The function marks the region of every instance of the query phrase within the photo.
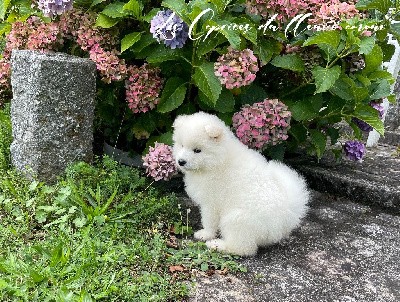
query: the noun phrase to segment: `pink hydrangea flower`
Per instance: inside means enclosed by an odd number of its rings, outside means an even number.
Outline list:
[[[6,37],[6,45],[4,53],[4,58],[9,59],[11,55],[11,51],[14,49],[27,49],[44,51],[53,50],[58,50],[63,43],[62,35],[56,22],[44,23],[39,17],[32,16],[25,21],[27,22],[17,22],[13,23],[10,33]]]
[[[312,13],[312,17],[307,21],[311,24],[317,24],[321,25],[321,29],[324,30],[339,28],[339,24],[342,19],[348,19],[357,15],[363,17],[355,7],[355,1],[350,0],[346,2],[338,0],[274,0],[246,0],[246,9],[247,13],[261,16],[267,19],[277,14],[276,21],[286,23],[291,21],[292,19],[301,14]]]
[[[214,65],[214,70],[215,74],[220,80],[221,84],[225,85],[226,89],[232,89],[247,85],[248,85],[254,81],[256,77],[256,72],[259,70],[257,58],[253,54],[252,50],[248,49],[242,50],[244,51],[235,50],[231,47],[228,47],[228,53],[225,54],[218,58],[217,62]]]
[[[168,180],[177,173],[176,165],[172,153],[172,147],[168,145],[161,143],[156,142],[154,147],[149,147],[149,152],[143,158],[144,163],[143,164],[146,169],[146,173],[157,181],[162,180]]]
[[[334,0],[322,4],[318,10],[314,12],[313,18],[309,20],[309,23],[312,24],[320,25],[321,29],[325,29],[329,30],[336,29],[341,29],[340,22],[346,19],[350,19],[356,16],[363,18],[362,14],[357,10],[353,2],[342,2],[339,0]]]
[[[40,23],[33,27],[27,39],[26,48],[34,50],[39,50],[43,51],[54,50],[54,51],[58,50],[63,43],[62,35],[60,31],[59,27],[57,23],[52,22],[50,23]]]
[[[140,67],[134,66],[130,66],[128,69],[128,77],[125,82],[126,92],[126,99],[128,103],[129,108],[135,113],[144,112],[154,109],[159,102],[159,97],[163,83],[163,79],[159,76],[160,70],[159,68],[153,68],[148,65],[149,64],[145,64]]]
[[[3,57],[9,59],[11,56],[11,51],[14,49],[21,49],[25,47],[30,32],[30,28],[23,23],[24,22],[17,21],[12,24],[11,30],[7,36],[6,37],[6,46],[3,55]]]
[[[109,31],[95,26],[96,20],[96,14],[89,12],[84,12],[78,9],[74,9],[61,16],[59,23],[60,28],[64,34],[67,38],[75,40],[82,50],[86,51],[90,50],[93,46],[100,45],[104,49],[109,50],[116,45],[116,39],[114,35]]]
[[[288,21],[296,16],[300,14],[308,13],[308,12],[312,13],[317,10],[317,8],[321,6],[322,3],[326,2],[326,0],[246,0],[246,9],[247,13],[261,16],[265,18],[270,18],[276,14],[278,14],[276,20],[284,22]]]
[[[127,67],[123,59],[119,59],[117,50],[109,51],[105,51],[102,47],[98,45],[94,45],[89,51],[90,59],[96,63],[96,67],[99,72],[101,76],[101,80],[107,83],[111,83],[111,81],[117,81],[121,80],[125,78],[127,73]]]
[[[288,109],[288,107],[277,99],[266,99],[262,102],[256,103],[252,105],[245,105],[239,112],[235,113],[232,119],[235,132],[240,141],[249,147],[258,150],[262,150],[267,144],[275,145],[288,138],[287,131],[290,126],[291,113]]]

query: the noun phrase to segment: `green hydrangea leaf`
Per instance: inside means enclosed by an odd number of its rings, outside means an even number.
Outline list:
[[[293,136],[297,141],[297,142],[301,143],[307,140],[307,129],[301,124],[294,124],[296,125],[291,125],[290,129],[288,130],[289,134]]]
[[[339,65],[334,65],[333,67],[329,68],[325,68],[320,66],[316,66],[312,69],[312,73],[315,80],[315,84],[317,89],[315,93],[321,93],[326,91],[333,87],[335,83],[339,78],[341,73],[341,69]]]
[[[0,20],[4,20],[6,13],[11,3],[11,0],[3,0],[1,1],[0,2]]]
[[[148,12],[143,18],[142,16],[142,20],[148,23],[152,22],[151,21],[157,14],[160,10],[159,8],[154,8]]]
[[[383,60],[383,54],[382,50],[379,46],[375,44],[371,51],[367,54],[365,54],[365,67],[362,72],[364,74],[368,74],[374,71],[381,69],[382,64]]]
[[[183,102],[186,94],[187,88],[186,82],[182,79],[177,77],[173,77],[168,79],[163,90],[160,101],[157,107],[157,110],[162,113],[169,112],[179,107]]]
[[[276,40],[272,39],[268,39],[268,40],[263,39],[258,42],[258,44],[254,46],[253,50],[254,52],[258,57],[261,62],[262,65],[266,65],[272,58],[276,53],[276,55],[280,53],[282,49],[282,44],[280,43]]]
[[[223,20],[214,21],[212,20],[208,20],[205,25],[212,26],[210,27],[215,26],[216,28],[220,28],[219,32],[228,40],[231,46],[235,49],[240,49],[241,41],[240,35],[240,31],[229,30],[229,29],[223,27],[224,25],[227,26],[231,24],[229,21]],[[207,38],[208,39],[213,39],[215,38],[215,34],[211,33]],[[204,34],[203,39],[205,39],[206,35],[205,36]]]
[[[310,136],[311,142],[315,149],[317,157],[320,158],[322,158],[321,157],[325,151],[327,142],[327,139],[325,135],[323,134],[318,130],[313,129],[309,129]]]
[[[222,89],[219,79],[215,76],[214,71],[214,64],[210,62],[206,62],[201,65],[195,68],[195,72],[193,78],[194,82],[199,89],[204,93],[207,98],[211,100],[214,105],[216,104],[221,93]]]
[[[214,51],[217,46],[225,42],[226,42],[226,38],[221,34],[218,34],[214,37],[205,39],[205,41],[201,40],[201,43],[198,44],[196,51],[197,56],[200,58],[204,55],[212,51]]]
[[[251,42],[255,45],[257,45],[257,30],[250,20],[249,20],[246,18],[235,18],[233,21],[234,24],[238,24],[239,26],[241,25],[244,29],[245,30],[241,30],[239,29],[237,30],[243,37]]]
[[[227,89],[223,89],[215,105],[215,110],[219,112],[224,113],[232,112],[234,109],[235,104],[235,100],[233,95],[231,91]]]
[[[378,10],[384,14],[388,12],[388,9],[394,5],[392,1],[390,0],[359,0],[356,4],[356,8],[360,10],[374,10],[374,9]]]
[[[133,46],[129,49],[135,53],[140,53],[147,47],[153,44],[157,43],[157,40],[151,35],[153,34],[142,34],[138,42],[132,45]]]
[[[328,45],[332,47],[333,49],[337,49],[339,45],[341,39],[341,35],[340,31],[334,30],[330,31],[321,31],[317,32],[312,36],[307,39],[303,44],[303,46],[317,45],[319,46],[322,44]]]
[[[134,33],[127,34],[121,41],[121,53],[125,51],[135,44],[137,42],[140,40],[142,33],[140,32],[132,32]]]
[[[287,54],[289,55],[276,56],[271,62],[271,64],[275,66],[280,68],[287,69],[298,72],[300,72],[304,71],[305,67],[304,62],[301,58],[301,57],[295,54]]]
[[[105,0],[93,0],[92,5],[91,3],[91,7],[93,7],[101,3],[107,1]]]
[[[190,23],[190,21],[187,17],[189,12],[188,11],[187,5],[184,0],[164,0],[161,4],[161,5],[170,9],[174,12],[184,21],[189,25]]]
[[[119,20],[120,19],[115,19],[100,13],[97,18],[95,25],[96,26],[104,28],[110,28],[117,24]]]
[[[243,93],[239,94],[239,99],[241,104],[247,104],[251,105],[257,102],[260,102],[264,100],[268,96],[264,89],[262,87],[258,86],[253,82],[251,85],[247,86]]]
[[[397,98],[396,100],[396,95],[394,94],[389,95],[387,96],[387,100],[392,104],[396,104]]]
[[[359,46],[360,46],[359,51],[360,54],[369,54],[372,50],[375,44],[375,38],[373,37],[365,37],[361,39]]]
[[[369,105],[361,104],[359,104],[355,109],[352,115],[352,116],[364,121],[374,128],[380,135],[384,136],[384,125],[382,121],[379,116],[379,112],[375,109]]]
[[[219,13],[223,13],[226,7],[229,3],[231,1],[223,0],[209,0],[210,3],[213,3],[216,7]]]
[[[357,85],[353,79],[344,74],[342,74],[339,79],[338,79],[330,90],[333,93],[341,98],[349,101],[354,100],[360,102],[368,99],[369,95],[369,91],[368,87],[364,87]]]
[[[143,8],[143,4],[140,2],[136,0],[130,0],[129,2],[125,3],[123,7],[124,11],[128,13],[128,14],[132,14],[134,16],[138,19],[141,19],[142,15]]]
[[[311,120],[318,116],[323,101],[320,95],[315,95],[304,99],[297,102],[290,106],[290,108],[289,108],[292,113],[292,117],[296,120],[298,121]]]
[[[122,18],[130,14],[124,10],[124,7],[126,3],[120,2],[113,2],[115,3],[111,3],[106,6],[101,13],[111,18]]]
[[[152,48],[152,50],[150,54],[147,58],[147,62],[150,63],[159,63],[167,61],[172,60],[178,59],[182,54],[182,50],[180,49],[173,49],[169,48],[164,45],[161,44],[157,46]]]
[[[368,99],[372,100],[375,100],[383,98],[388,96],[391,92],[391,86],[389,82],[385,79],[382,79],[377,82],[372,83],[370,87],[370,93],[369,91],[370,98]]]

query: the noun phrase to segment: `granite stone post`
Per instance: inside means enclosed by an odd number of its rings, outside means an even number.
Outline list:
[[[19,50],[12,53],[12,73],[11,80],[13,95],[11,110],[13,141],[11,148],[12,163],[18,169],[30,177],[36,177],[40,180],[50,182],[56,180],[57,176],[64,171],[67,165],[75,161],[91,161],[93,154],[92,146],[93,140],[93,126],[96,86],[96,65],[90,60],[59,53],[44,53],[28,50]]]

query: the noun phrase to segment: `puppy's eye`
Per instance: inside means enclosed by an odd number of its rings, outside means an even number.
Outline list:
[[[200,153],[201,151],[201,149],[197,148],[193,149],[193,152],[196,153]]]

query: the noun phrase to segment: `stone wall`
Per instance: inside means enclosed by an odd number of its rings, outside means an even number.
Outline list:
[[[96,67],[93,61],[59,53],[51,53],[45,54],[37,51],[24,50],[12,52],[12,74],[11,79],[13,94],[11,109],[13,140],[11,147],[12,161],[15,167],[31,176],[49,182],[54,181],[59,174],[63,172],[69,163],[80,160],[91,161],[93,154],[92,148],[93,138],[93,126],[96,86]]]

